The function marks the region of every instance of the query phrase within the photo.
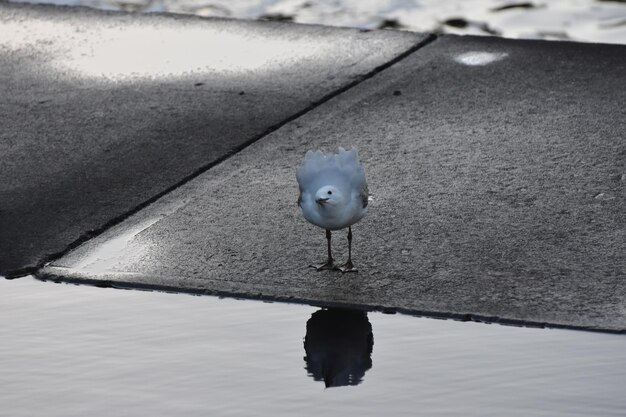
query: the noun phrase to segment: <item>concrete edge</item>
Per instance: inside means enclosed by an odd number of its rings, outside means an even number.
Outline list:
[[[257,24],[263,26],[303,26],[311,28],[320,28],[333,30],[359,32],[363,33],[374,32],[397,32],[422,36],[435,35],[431,33],[405,30],[387,29],[370,29],[345,26],[333,26],[316,23],[303,23],[297,22],[266,19],[240,18],[212,16],[201,16],[193,14],[171,12],[167,11],[161,12],[137,12],[117,10],[109,10],[81,5],[74,5],[43,3],[14,3],[7,0],[0,0],[0,8],[19,10],[47,11],[62,13],[88,13],[93,15],[108,16],[144,18],[148,19],[152,17],[171,19],[170,20],[207,22],[233,22]]]
[[[452,33],[435,33],[417,32],[409,30],[385,29],[372,29],[358,28],[347,26],[333,26],[316,23],[304,23],[289,21],[243,18],[235,18],[212,16],[202,16],[191,14],[171,12],[135,12],[116,10],[108,10],[85,6],[80,5],[76,6],[61,4],[31,3],[13,3],[8,0],[0,0],[0,8],[27,9],[33,10],[38,9],[44,10],[45,9],[68,13],[88,13],[113,16],[141,16],[164,17],[175,20],[227,22],[231,21],[255,23],[262,25],[293,25],[359,32],[374,32],[383,31],[400,32],[421,35],[430,35],[443,38],[448,37],[475,37],[505,39],[513,41],[543,42],[558,43],[588,43],[594,45],[606,45],[610,46],[621,45],[626,46],[626,44],[621,44],[601,42],[582,42],[574,40],[568,40],[553,39],[549,40],[543,39],[508,38],[503,36],[489,35],[456,34]]]
[[[62,283],[80,285],[88,285],[101,288],[111,288],[129,290],[154,291],[178,294],[184,294],[200,296],[209,296],[269,302],[277,302],[306,305],[323,308],[338,308],[360,310],[368,312],[378,312],[386,314],[394,314],[398,313],[417,317],[489,324],[496,324],[517,327],[572,330],[614,334],[626,334],[626,329],[617,329],[587,326],[578,326],[546,322],[539,322],[510,318],[467,313],[454,313],[439,311],[418,310],[400,307],[369,304],[358,304],[346,302],[334,302],[288,296],[270,295],[261,292],[253,293],[215,289],[185,288],[173,286],[149,284],[151,277],[136,273],[128,273],[130,280],[113,280],[108,278],[106,273],[88,273],[84,271],[76,271],[69,268],[48,266],[33,274],[36,279],[46,282]],[[124,274],[114,273],[118,277]]]

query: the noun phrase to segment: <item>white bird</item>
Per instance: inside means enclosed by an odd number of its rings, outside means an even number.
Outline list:
[[[321,265],[311,266],[319,270],[340,270],[344,272],[357,272],[351,260],[351,251],[352,235],[351,226],[363,218],[367,212],[368,200],[368,190],[364,169],[359,160],[357,151],[354,147],[348,151],[340,147],[337,154],[325,154],[320,151],[308,151],[296,174],[300,192],[298,203],[306,220],[315,225],[325,229],[328,247],[328,260]],[[331,231],[343,229],[348,227],[348,261],[342,265],[335,265],[331,251]]]

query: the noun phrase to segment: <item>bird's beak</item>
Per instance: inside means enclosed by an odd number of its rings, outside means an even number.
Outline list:
[[[318,198],[317,200],[316,198],[316,203],[320,205],[324,205],[329,199],[330,198]]]

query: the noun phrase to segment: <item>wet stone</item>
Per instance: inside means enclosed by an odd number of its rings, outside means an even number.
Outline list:
[[[626,82],[626,46],[616,46],[444,36],[376,75],[271,134],[164,197],[119,225],[45,268],[39,277],[96,282],[107,279],[121,286],[143,286],[193,292],[209,291],[253,298],[263,295],[267,299],[381,310],[391,308],[402,312],[522,325],[567,327],[626,332],[626,238],[626,189],[616,186],[610,177],[624,170],[623,140],[626,124],[623,86]],[[312,270],[308,265],[322,260],[326,251],[324,231],[304,221],[295,202],[298,194],[294,172],[307,150],[358,146],[373,195],[367,216],[353,227],[353,260],[359,274]],[[333,239],[333,255],[339,262],[348,257],[344,231]],[[594,197],[603,191],[615,198],[599,202]],[[402,90],[401,99],[389,93]]]
[[[34,269],[90,236],[89,231],[102,231],[159,196],[206,169],[237,150],[414,47],[424,36],[412,33],[342,29],[271,22],[211,19],[174,15],[112,13],[89,9],[0,3],[0,77],[0,121],[0,275],[19,275]]]

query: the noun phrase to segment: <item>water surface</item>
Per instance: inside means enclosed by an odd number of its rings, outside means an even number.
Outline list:
[[[122,10],[138,12],[169,12],[233,18],[281,20],[302,23],[354,27],[369,29],[385,28],[426,32],[478,35],[495,35],[510,38],[569,40],[585,42],[626,43],[626,6],[622,0],[540,0],[536,1],[508,0],[382,0],[372,1],[350,0],[160,0],[10,0],[17,2],[32,2],[87,6],[107,10]]]
[[[28,277],[11,281],[0,280],[0,416],[22,417],[52,416],[286,416],[379,415],[478,416],[622,416],[626,405],[623,387],[626,380],[626,336],[563,330],[532,329],[371,313],[365,315],[354,312],[323,318],[315,307],[152,292],[130,291],[40,282]],[[325,388],[327,383],[343,386]]]

